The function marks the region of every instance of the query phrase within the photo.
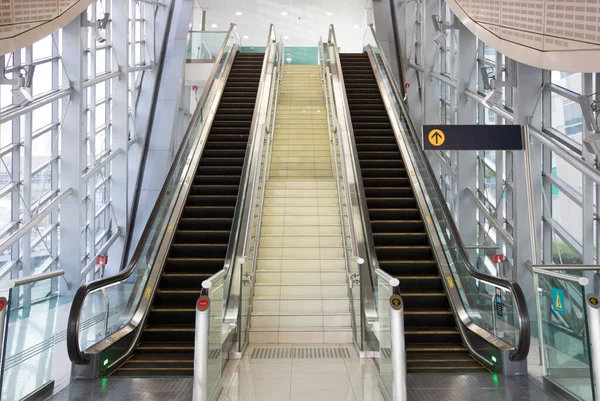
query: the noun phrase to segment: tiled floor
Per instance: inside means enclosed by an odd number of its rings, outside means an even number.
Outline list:
[[[251,343],[337,342],[352,341],[339,204],[336,182],[333,176],[326,111],[318,66],[304,66],[286,65],[284,67],[272,146],[270,173],[266,185],[259,246],[250,338]]]
[[[311,344],[259,345],[250,346],[244,358],[238,361],[230,361],[224,372],[223,391],[218,401],[384,401],[378,386],[378,369],[372,360],[358,358],[351,348],[344,344],[315,345]],[[543,388],[538,380],[528,377],[505,377],[489,374],[463,375],[441,374],[409,374],[406,382],[409,401],[565,401],[560,396]],[[91,381],[78,380],[48,399],[54,401],[89,401],[186,400],[192,401],[192,378],[105,378]],[[350,348],[346,358],[322,359],[295,358],[267,359],[251,358],[254,347],[333,347]]]

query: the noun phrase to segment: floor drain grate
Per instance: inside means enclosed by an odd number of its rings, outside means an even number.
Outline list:
[[[305,348],[255,348],[252,352],[251,359],[331,359],[350,358],[351,354],[347,348],[343,348],[331,347],[327,348],[307,347]]]

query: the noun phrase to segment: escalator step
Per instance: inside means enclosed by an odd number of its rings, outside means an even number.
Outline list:
[[[202,256],[200,257],[213,258],[224,258],[227,250],[227,244],[200,244],[172,243],[169,256],[175,258],[188,258]]]
[[[178,243],[203,243],[207,244],[216,243],[227,243],[229,238],[230,232],[229,230],[176,230],[174,241]]]
[[[238,196],[234,195],[193,195],[188,197],[186,204],[186,206],[209,206],[217,204],[225,205],[230,206],[235,206],[236,201]]]
[[[186,258],[182,258],[168,257],[163,270],[166,273],[188,273],[199,272],[208,273],[211,275],[224,268],[224,262],[223,258],[213,258],[201,257]]]
[[[240,176],[230,175],[207,175],[201,174],[203,175],[196,175],[193,181],[193,185],[201,185],[205,184],[210,185],[215,185],[219,184],[228,185],[239,185],[240,180]]]

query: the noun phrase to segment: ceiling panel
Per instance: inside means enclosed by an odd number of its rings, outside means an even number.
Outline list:
[[[287,46],[317,46],[320,37],[327,38],[329,24],[335,24],[338,45],[345,51],[360,51],[362,46],[362,40],[366,23],[366,0],[332,0],[328,1],[316,0],[196,0],[196,5],[207,9],[206,20],[206,30],[226,30],[231,22],[236,23],[241,35],[247,37],[242,39],[242,45],[247,46],[265,46],[269,24],[274,23],[278,37],[283,39]]]

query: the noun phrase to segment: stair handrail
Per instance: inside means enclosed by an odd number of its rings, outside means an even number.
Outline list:
[[[133,256],[127,267],[114,276],[106,277],[81,285],[76,292],[72,302],[67,324],[67,350],[71,362],[78,365],[87,365],[90,361],[90,356],[79,349],[79,329],[80,317],[86,297],[92,292],[121,282],[129,278],[137,269],[146,245],[150,239],[151,235],[159,235],[158,231],[153,233],[153,224],[161,209],[162,204],[169,192],[170,183],[175,177],[175,173],[192,133],[194,126],[193,122],[198,120],[201,116],[202,105],[206,102],[209,95],[213,88],[212,83],[225,53],[228,40],[232,35],[237,35],[237,25],[232,22],[221,47],[206,85],[195,110],[177,153],[174,158],[137,246]],[[126,329],[129,333],[136,329],[142,317],[139,312],[131,314],[130,322],[118,331]],[[237,45],[234,44],[223,67],[227,72],[233,60]],[[161,248],[165,241],[171,242],[174,235],[173,228],[168,226],[161,242]],[[194,173],[189,168],[185,176],[181,178],[186,183],[191,182]],[[175,205],[172,216],[180,214],[183,209],[183,205]],[[149,277],[145,287],[156,288],[155,283],[150,283],[152,277]],[[129,301],[128,306],[140,309],[142,301],[138,303],[137,307]],[[167,256],[156,252],[156,259]],[[107,342],[103,348],[108,347],[111,343]],[[186,189],[182,185],[182,191]],[[156,276],[153,280],[159,280]],[[218,89],[222,92],[222,87]],[[201,144],[201,139],[197,142]]]
[[[348,100],[346,94],[345,84],[334,25],[330,24],[328,42],[333,50],[336,69],[335,73],[340,92],[338,99],[341,103],[338,107],[343,108],[343,115],[344,125],[339,124],[346,135],[339,135],[346,145],[345,147],[351,160],[353,177],[356,188],[357,214],[360,219],[362,229],[366,260],[368,260],[367,266],[362,270],[363,274],[361,288],[365,292],[362,296],[363,313],[368,322],[376,322],[379,318],[377,300],[375,299],[374,288],[376,287],[375,278],[376,271],[381,271],[378,260],[375,248],[372,230],[369,220],[367,203],[365,198],[360,195],[364,193],[364,188],[356,144],[352,139],[354,135]],[[338,118],[341,116],[337,113]]]
[[[456,239],[456,245],[464,261],[467,271],[475,278],[479,280],[507,290],[513,294],[518,311],[520,336],[518,344],[510,351],[510,359],[513,361],[519,361],[523,360],[527,357],[530,346],[530,321],[524,294],[519,284],[515,282],[480,272],[471,263],[466,249],[443,194],[437,182],[433,179],[433,187],[435,194],[440,200],[442,211],[448,223],[448,227]],[[420,144],[420,139],[413,124],[400,91],[395,77],[392,73],[374,29],[373,24],[369,24],[369,28],[377,44],[385,71],[391,83],[391,87],[404,115],[404,122],[415,142]],[[435,176],[425,152],[421,147],[416,146],[424,162],[427,173],[431,178]],[[367,47],[374,53],[371,46]],[[381,96],[386,96],[383,92]]]

